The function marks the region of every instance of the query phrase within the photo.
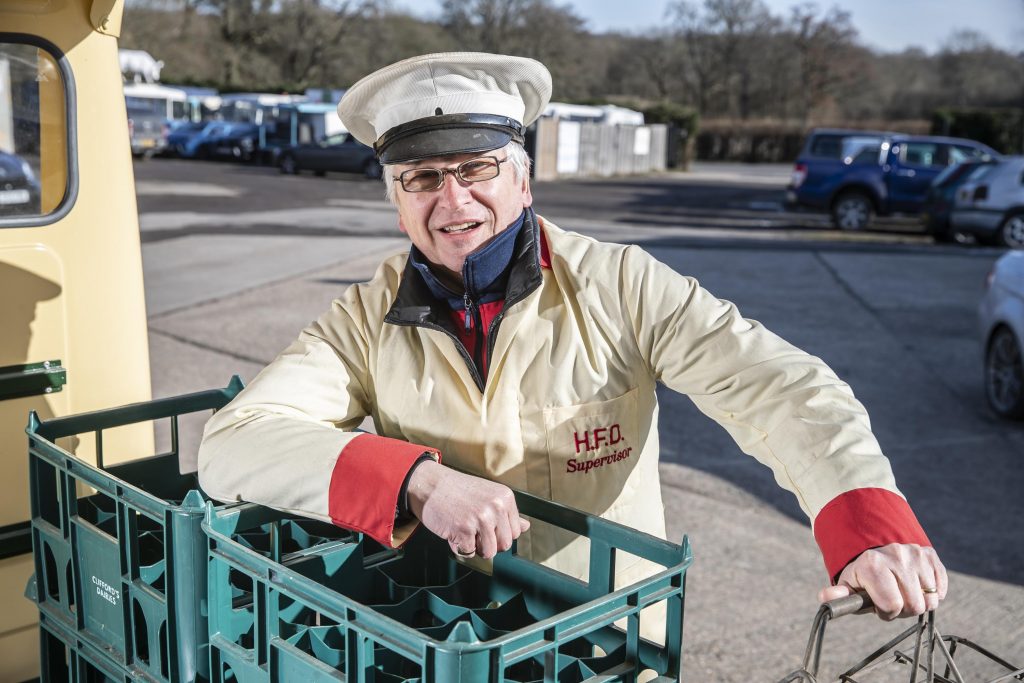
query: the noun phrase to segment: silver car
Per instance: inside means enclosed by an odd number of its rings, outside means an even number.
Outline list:
[[[960,186],[951,215],[951,224],[956,232],[973,235],[981,241],[993,243],[1016,249],[1024,249],[1024,157],[1005,157],[998,163],[977,168]]]
[[[985,391],[990,406],[1000,416],[1013,419],[1024,419],[1024,251],[1013,251],[1004,255],[996,261],[988,277],[986,292],[979,306],[979,317],[984,351]]]

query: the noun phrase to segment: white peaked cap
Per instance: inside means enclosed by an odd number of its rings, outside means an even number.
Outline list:
[[[346,129],[361,142],[374,147],[382,163],[397,163],[444,155],[494,150],[514,139],[522,142],[523,130],[540,116],[551,97],[551,77],[545,65],[532,59],[486,53],[437,53],[410,58],[383,68],[363,78],[348,90],[339,105],[338,112]]]

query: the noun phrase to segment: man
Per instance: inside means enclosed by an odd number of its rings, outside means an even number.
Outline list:
[[[793,492],[810,518],[833,585],[821,590],[822,601],[865,588],[882,618],[915,615],[936,607],[946,592],[946,572],[896,485],[859,402],[825,364],[788,344],[636,247],[606,244],[563,231],[534,213],[522,130],[539,116],[551,95],[550,75],[534,60],[478,53],[448,53],[405,60],[370,75],[349,89],[338,110],[349,132],[376,150],[401,229],[412,240],[411,252],[386,259],[370,282],[353,286],[208,424],[200,454],[200,483],[215,499],[251,501],[326,520],[398,547],[419,522],[446,540],[457,555],[491,557],[519,538],[520,553],[578,577],[586,573],[586,555],[565,532],[520,518],[509,487],[519,488],[662,537],[665,533],[658,475],[657,381],[690,396],[700,409],[725,427],[743,450],[771,468],[779,484]],[[621,561],[617,585],[632,583],[651,571],[641,561]],[[377,435],[352,432],[365,416],[372,416]]]

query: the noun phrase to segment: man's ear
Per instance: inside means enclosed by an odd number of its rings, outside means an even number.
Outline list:
[[[524,208],[532,206],[532,193],[528,176],[522,180],[522,192],[523,206]]]
[[[398,227],[400,231],[408,235],[408,231],[405,225],[404,226],[404,221],[401,215],[399,215],[398,220]]]

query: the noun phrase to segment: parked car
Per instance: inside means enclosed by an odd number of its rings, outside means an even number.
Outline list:
[[[0,216],[6,217],[22,215],[36,215],[40,213],[40,185],[29,163],[20,156],[0,151]]]
[[[228,121],[222,121],[220,126],[214,129],[200,140],[195,151],[195,157],[202,159],[214,159],[226,157],[230,157],[231,141],[236,133],[252,128],[255,125],[248,122]]]
[[[240,122],[230,122],[227,126],[221,129],[201,142],[196,156],[206,159],[226,159],[236,161],[250,161],[259,153],[261,135],[261,127],[254,123]]]
[[[182,152],[187,144],[194,138],[202,132],[211,122],[207,121],[193,122],[180,123],[172,128],[168,134],[167,145],[167,153],[180,156],[184,156]]]
[[[229,128],[230,123],[223,121],[211,121],[206,123],[202,129],[187,136],[183,141],[176,143],[175,149],[179,157],[188,158],[194,158],[198,156],[202,145],[210,139],[219,135]]]
[[[921,213],[921,222],[926,232],[932,235],[936,242],[966,242],[972,240],[973,236],[953,229],[951,222],[951,215],[958,190],[962,184],[969,181],[979,170],[997,163],[995,159],[984,157],[975,157],[947,167],[933,181],[929,188]]]
[[[976,235],[979,240],[1016,249],[1024,249],[1024,157],[1007,157],[1000,162],[975,172],[959,188],[951,215],[951,224],[955,230]]]
[[[948,165],[976,157],[997,157],[998,153],[984,145],[967,139],[910,135],[873,131],[818,129],[810,134],[795,164],[786,197],[789,206],[830,212],[834,226],[843,230],[862,230],[869,227],[875,215],[920,212],[932,180]]]
[[[368,178],[379,179],[382,174],[382,169],[376,158],[372,148],[359,142],[346,132],[327,137],[318,143],[297,145],[286,148],[281,154],[279,164],[282,173],[295,174],[303,170],[310,170],[320,176],[330,171],[349,172],[360,172]]]
[[[201,158],[249,161],[256,157],[261,147],[262,127],[256,124],[245,122],[231,122],[227,127],[222,129],[215,135],[209,137],[200,144],[197,154]]]
[[[128,124],[132,155],[138,157],[149,158],[164,151],[167,146],[169,127],[164,116],[147,109],[128,107]]]
[[[986,281],[986,292],[979,306],[979,317],[984,353],[984,383],[986,396],[993,411],[1002,417],[1020,420],[1024,419],[1024,251],[1014,251],[1006,254],[996,261]]]

